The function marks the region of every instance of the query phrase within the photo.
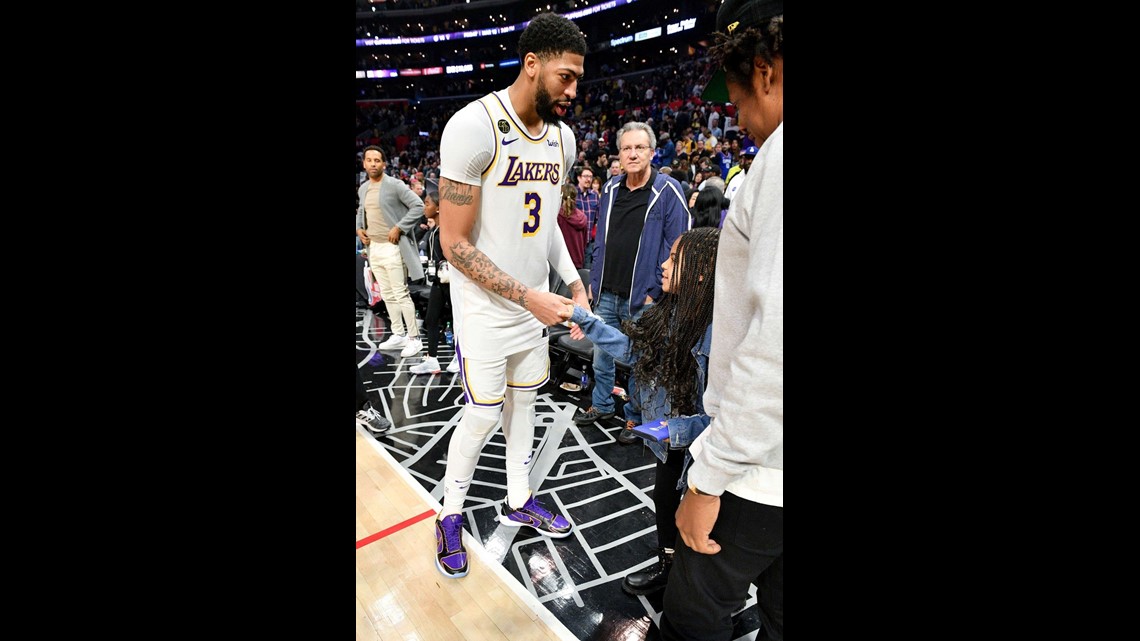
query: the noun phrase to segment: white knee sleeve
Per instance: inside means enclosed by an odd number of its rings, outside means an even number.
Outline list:
[[[444,498],[441,516],[460,513],[475,470],[479,455],[488,436],[499,422],[500,408],[482,408],[468,405],[460,422],[453,433],[449,444],[447,464],[444,479]]]
[[[511,507],[521,507],[530,495],[529,474],[534,447],[533,439],[535,414],[534,403],[538,392],[534,390],[517,390],[507,388],[503,409],[503,429],[507,444],[506,459],[506,468],[508,492],[508,502]]]

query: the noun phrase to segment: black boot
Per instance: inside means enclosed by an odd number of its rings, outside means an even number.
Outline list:
[[[622,581],[622,588],[627,594],[636,595],[647,595],[662,590],[666,587],[668,576],[673,560],[673,551],[659,548],[659,562],[643,571],[627,575]]]

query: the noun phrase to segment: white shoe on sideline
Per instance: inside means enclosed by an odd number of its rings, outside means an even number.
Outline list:
[[[441,371],[437,358],[429,356],[423,358],[422,362],[410,368],[410,372],[414,375],[433,374],[439,374]]]
[[[453,374],[458,373],[460,368],[458,357],[455,357],[447,367],[446,371]]]
[[[403,348],[407,344],[408,340],[406,337],[398,334],[393,334],[387,340],[379,344],[377,348],[381,350],[393,350]]]
[[[400,356],[406,358],[416,356],[421,352],[423,348],[421,340],[418,337],[407,339],[405,345],[400,353]]]

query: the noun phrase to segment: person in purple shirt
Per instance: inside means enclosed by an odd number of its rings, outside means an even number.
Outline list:
[[[578,176],[578,185],[575,206],[582,211],[586,218],[584,264],[576,265],[580,268],[591,269],[594,240],[596,236],[596,227],[600,205],[600,192],[593,190],[593,182],[595,177],[593,169],[587,166],[581,170]]]

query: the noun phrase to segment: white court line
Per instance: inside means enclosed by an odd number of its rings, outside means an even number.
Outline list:
[[[369,309],[365,309],[364,324],[362,327],[361,340],[366,343],[369,347],[368,355],[363,360],[358,363],[358,368],[369,362],[376,352],[376,345],[369,337],[372,322],[373,312]]]
[[[595,501],[602,498],[620,493],[625,491],[623,487],[619,487],[603,493],[589,496],[581,501],[574,503],[570,503],[564,504],[565,508],[569,510]],[[561,486],[559,489],[563,489]]]

